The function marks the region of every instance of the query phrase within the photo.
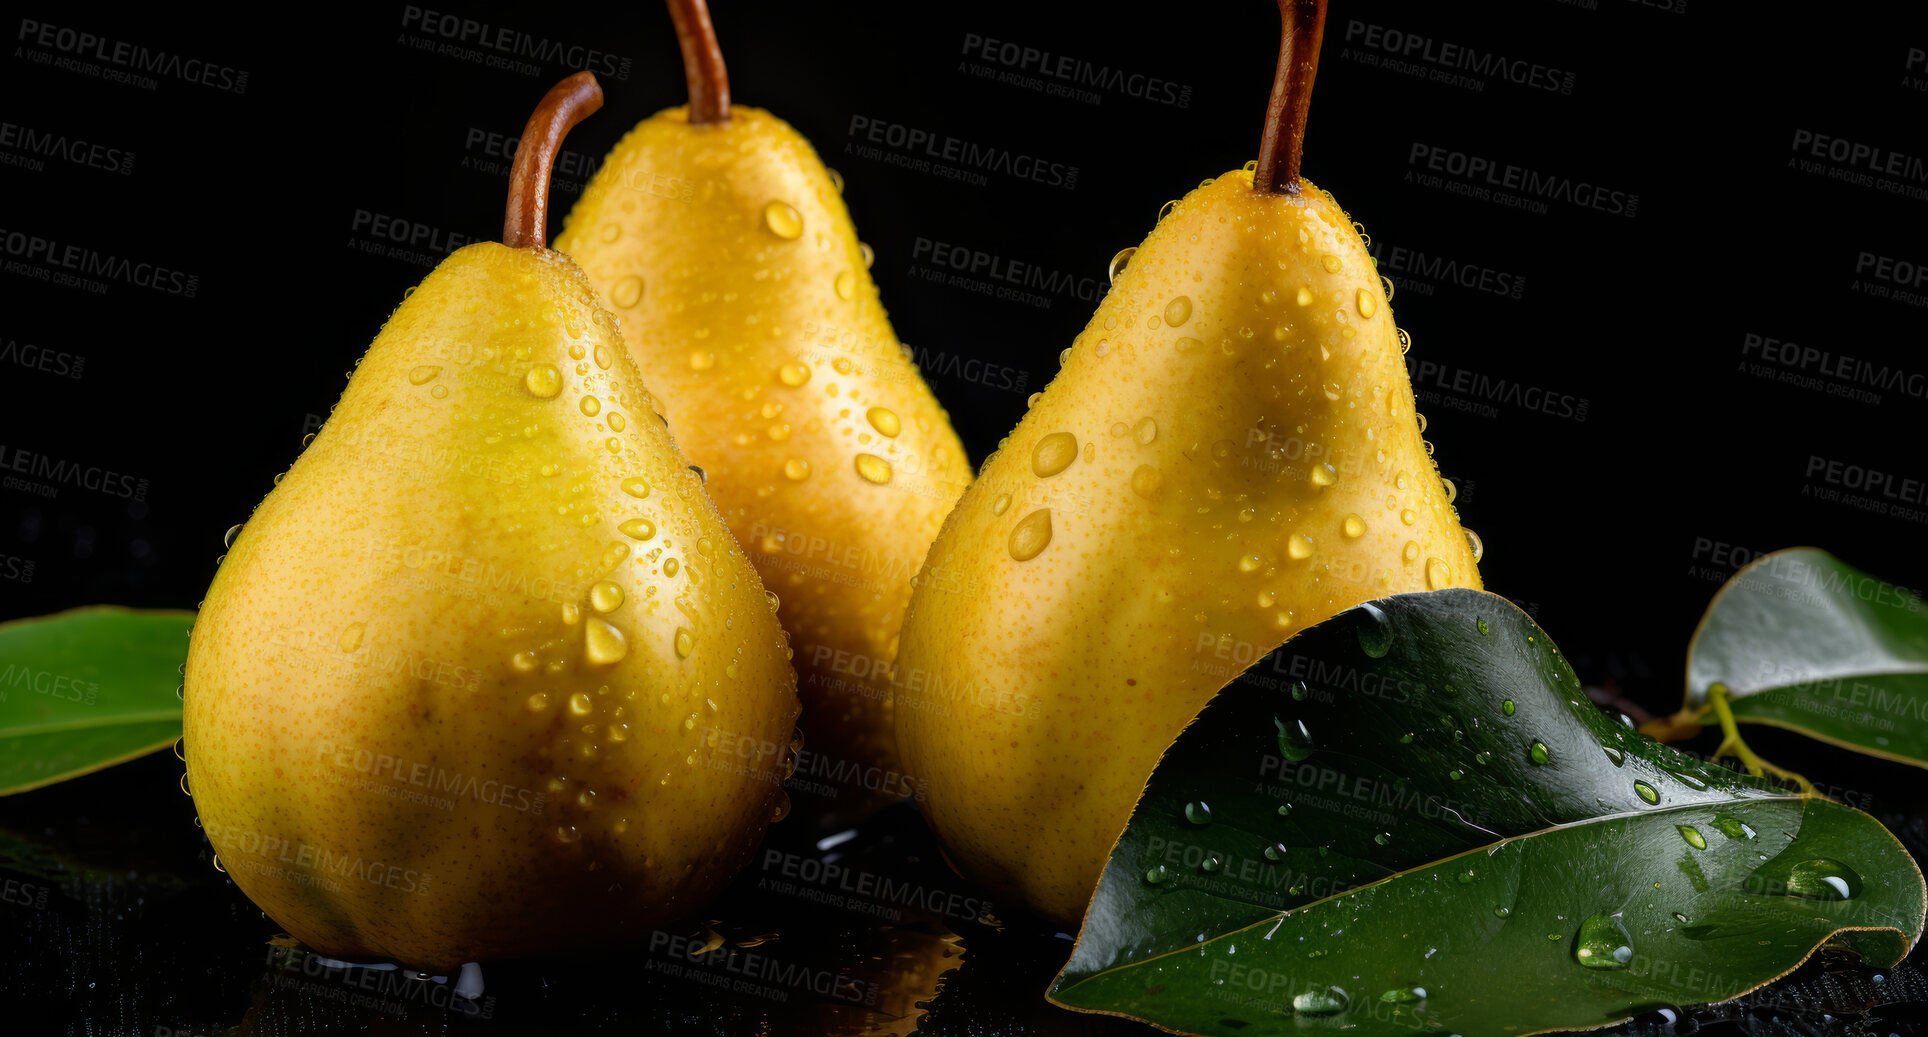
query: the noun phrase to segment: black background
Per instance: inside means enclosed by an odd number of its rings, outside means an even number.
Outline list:
[[[1484,582],[1536,614],[1590,684],[1612,686],[1653,712],[1673,710],[1693,623],[1727,574],[1758,551],[1811,543],[1898,584],[1928,586],[1927,520],[1814,497],[1813,457],[1928,481],[1920,450],[1928,305],[1856,291],[1861,253],[1928,264],[1928,173],[1914,171],[1912,198],[1802,170],[1801,130],[1928,158],[1928,60],[1928,15],[1873,1],[1810,7],[1797,20],[1709,0],[1334,4],[1306,144],[1306,176],[1335,194],[1383,250],[1397,247],[1525,279],[1518,298],[1390,270],[1415,372],[1515,381],[1560,413],[1462,391],[1420,401],[1442,472],[1460,484],[1460,516],[1485,539]],[[133,154],[128,173],[0,146],[0,242],[0,445],[96,467],[146,480],[142,501],[64,484],[53,498],[0,489],[0,619],[95,603],[192,608],[212,575],[223,537],[289,464],[392,307],[455,244],[500,234],[505,158],[467,145],[473,131],[514,136],[542,91],[575,67],[538,60],[534,75],[420,47],[452,43],[397,3],[332,13],[291,5],[215,15],[45,4],[8,17],[0,76],[0,121]],[[1014,424],[1095,307],[1110,255],[1147,234],[1163,202],[1254,157],[1277,48],[1277,15],[1268,4],[754,4],[722,1],[714,13],[737,103],[769,108],[798,128],[836,169],[899,337],[916,348],[975,461]],[[439,12],[607,53],[628,72],[602,76],[607,105],[571,134],[565,149],[593,161],[636,121],[685,99],[669,20],[653,2],[590,10],[461,2]],[[853,154],[852,118],[885,120],[1078,168],[1074,190],[992,173],[980,187]],[[1468,154],[1639,196],[1632,218],[1554,200],[1539,215],[1425,186],[1415,145]],[[979,77],[964,42],[975,34],[1138,74],[1184,89],[1183,106],[1101,87],[1095,104]],[[26,24],[42,22],[246,72],[245,90],[219,89],[160,72],[152,90],[42,63],[36,56],[88,58],[38,43]],[[1570,94],[1476,75],[1480,90],[1390,71],[1353,21],[1573,74]],[[1749,333],[1897,367],[1916,380],[1858,400],[1759,376],[1746,368]],[[987,296],[930,278],[920,238],[1091,279],[1095,292],[1050,294],[1048,307]],[[20,234],[194,274],[192,297],[109,278],[104,294],[36,279]],[[1816,758],[1836,785],[1880,795],[1915,774],[1836,754]],[[370,252],[358,212],[429,227],[419,258]],[[553,200],[555,230],[584,178],[563,170]],[[66,356],[67,375],[30,366],[26,346]]]

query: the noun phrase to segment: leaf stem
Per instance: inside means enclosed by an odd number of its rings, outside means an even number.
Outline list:
[[[603,93],[593,74],[582,70],[564,79],[549,90],[528,119],[512,164],[502,243],[511,247],[540,249],[546,247],[546,213],[553,162],[565,135],[577,122],[602,107]]]
[[[693,125],[724,123],[730,119],[730,94],[726,66],[705,0],[667,0],[683,59],[689,95],[689,123]]]
[[[1300,191],[1299,175],[1309,106],[1326,16],[1327,0],[1279,0],[1281,19],[1280,52],[1254,179],[1254,189],[1263,193],[1296,194]]]
[[[1801,774],[1783,769],[1765,761],[1754,753],[1739,733],[1737,721],[1731,708],[1729,688],[1717,683],[1710,687],[1708,693],[1709,704],[1717,717],[1724,738],[1714,752],[1715,757],[1731,755],[1740,760],[1752,776],[1760,777],[1768,774],[1794,782],[1802,791],[1811,794],[1815,791],[1812,783]]]

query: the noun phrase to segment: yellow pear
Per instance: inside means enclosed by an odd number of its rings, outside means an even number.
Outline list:
[[[789,736],[798,708],[785,640],[757,576],[651,408],[651,397],[594,291],[569,258],[541,244],[549,166],[564,130],[601,102],[594,78],[582,72],[554,88],[531,120],[514,173],[506,243],[474,243],[449,256],[396,309],[356,369],[325,427],[239,531],[208,592],[193,633],[184,686],[187,783],[219,864],[286,931],[322,954],[426,968],[579,950],[635,940],[704,904],[745,862],[779,804]]]
[[[720,53],[701,0],[672,0],[690,81],[691,105],[665,110],[640,123],[615,147],[572,211],[557,245],[579,261],[620,319],[621,335],[658,397],[680,447],[708,473],[708,489],[779,603],[779,615],[795,647],[806,739],[800,778],[825,797],[812,811],[833,824],[853,820],[878,803],[913,796],[918,783],[895,766],[890,712],[897,638],[914,578],[948,511],[971,479],[968,460],[944,412],[892,331],[868,271],[872,252],[858,240],[835,178],[800,134],[764,110],[730,105]]]
[[[1256,184],[1253,166],[1212,179],[1174,204],[1136,250],[1113,261],[1124,268],[1051,382],[963,497],[932,549],[902,634],[900,668],[933,678],[897,701],[897,733],[907,767],[930,781],[925,811],[955,866],[999,893],[1067,925],[1081,917],[1106,859],[1159,756],[1216,690],[1293,634],[1363,600],[1403,591],[1480,585],[1475,544],[1461,527],[1417,421],[1401,344],[1380,278],[1354,224],[1331,196],[1296,177],[1296,151],[1280,191]]]

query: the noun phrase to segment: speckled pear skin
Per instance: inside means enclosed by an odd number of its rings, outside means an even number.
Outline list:
[[[795,645],[806,745],[801,779],[830,794],[797,801],[829,826],[852,823],[878,804],[914,795],[919,783],[896,764],[890,711],[897,640],[912,581],[949,510],[972,478],[968,460],[949,420],[890,327],[838,186],[804,137],[764,110],[737,105],[726,123],[692,126],[686,108],[666,109],[639,124],[615,147],[572,211],[556,246],[577,259],[619,318],[623,338],[661,402],[680,447],[709,474],[709,491],[779,603],[779,614]]]
[[[565,953],[633,941],[703,905],[745,864],[777,807],[797,705],[785,636],[751,567],[652,408],[652,398],[582,273],[562,254],[483,242],[451,254],[395,311],[354,372],[328,423],[241,529],[210,588],[192,634],[184,688],[188,785],[218,861],[242,890],[291,934],[325,955],[442,971],[470,962]]]
[[[1216,690],[1294,633],[1361,601],[1396,592],[1480,584],[1474,552],[1421,436],[1399,337],[1379,277],[1352,222],[1330,196],[1308,183],[1300,196],[1255,193],[1249,171],[1233,171],[1187,194],[1137,248],[1051,382],[954,510],[932,549],[902,633],[901,669],[933,676],[918,692],[899,694],[896,730],[907,767],[930,780],[925,812],[955,865],[1002,896],[1069,926],[1082,916],[1105,861],[1159,756]]]

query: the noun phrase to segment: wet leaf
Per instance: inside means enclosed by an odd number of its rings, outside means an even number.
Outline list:
[[[1925,895],[1919,870],[1894,838],[1868,815],[1705,764],[1637,733],[1594,707],[1547,636],[1507,600],[1478,591],[1399,595],[1352,609],[1296,637],[1222,690],[1165,755],[1109,861],[1072,957],[1050,995],[1065,1007],[1131,1016],[1186,1033],[1235,1034],[1278,1024],[1353,1027],[1362,1035],[1423,1030],[1518,1033],[1602,1025],[1654,1007],[1728,999],[1789,971],[1831,937],[1884,964],[1899,959],[1921,932]]]
[[[1711,603],[1689,649],[1687,708],[1703,707],[1715,683],[1725,687],[1737,721],[1785,727],[1835,745],[1920,766],[1928,766],[1928,613],[1915,593],[1871,576],[1815,548],[1793,548],[1766,555],[1733,576]]]
[[[185,658],[193,612],[95,607],[0,624],[0,795],[25,791],[90,772],[166,747],[181,736],[181,702],[174,691],[182,679],[177,669]]]

